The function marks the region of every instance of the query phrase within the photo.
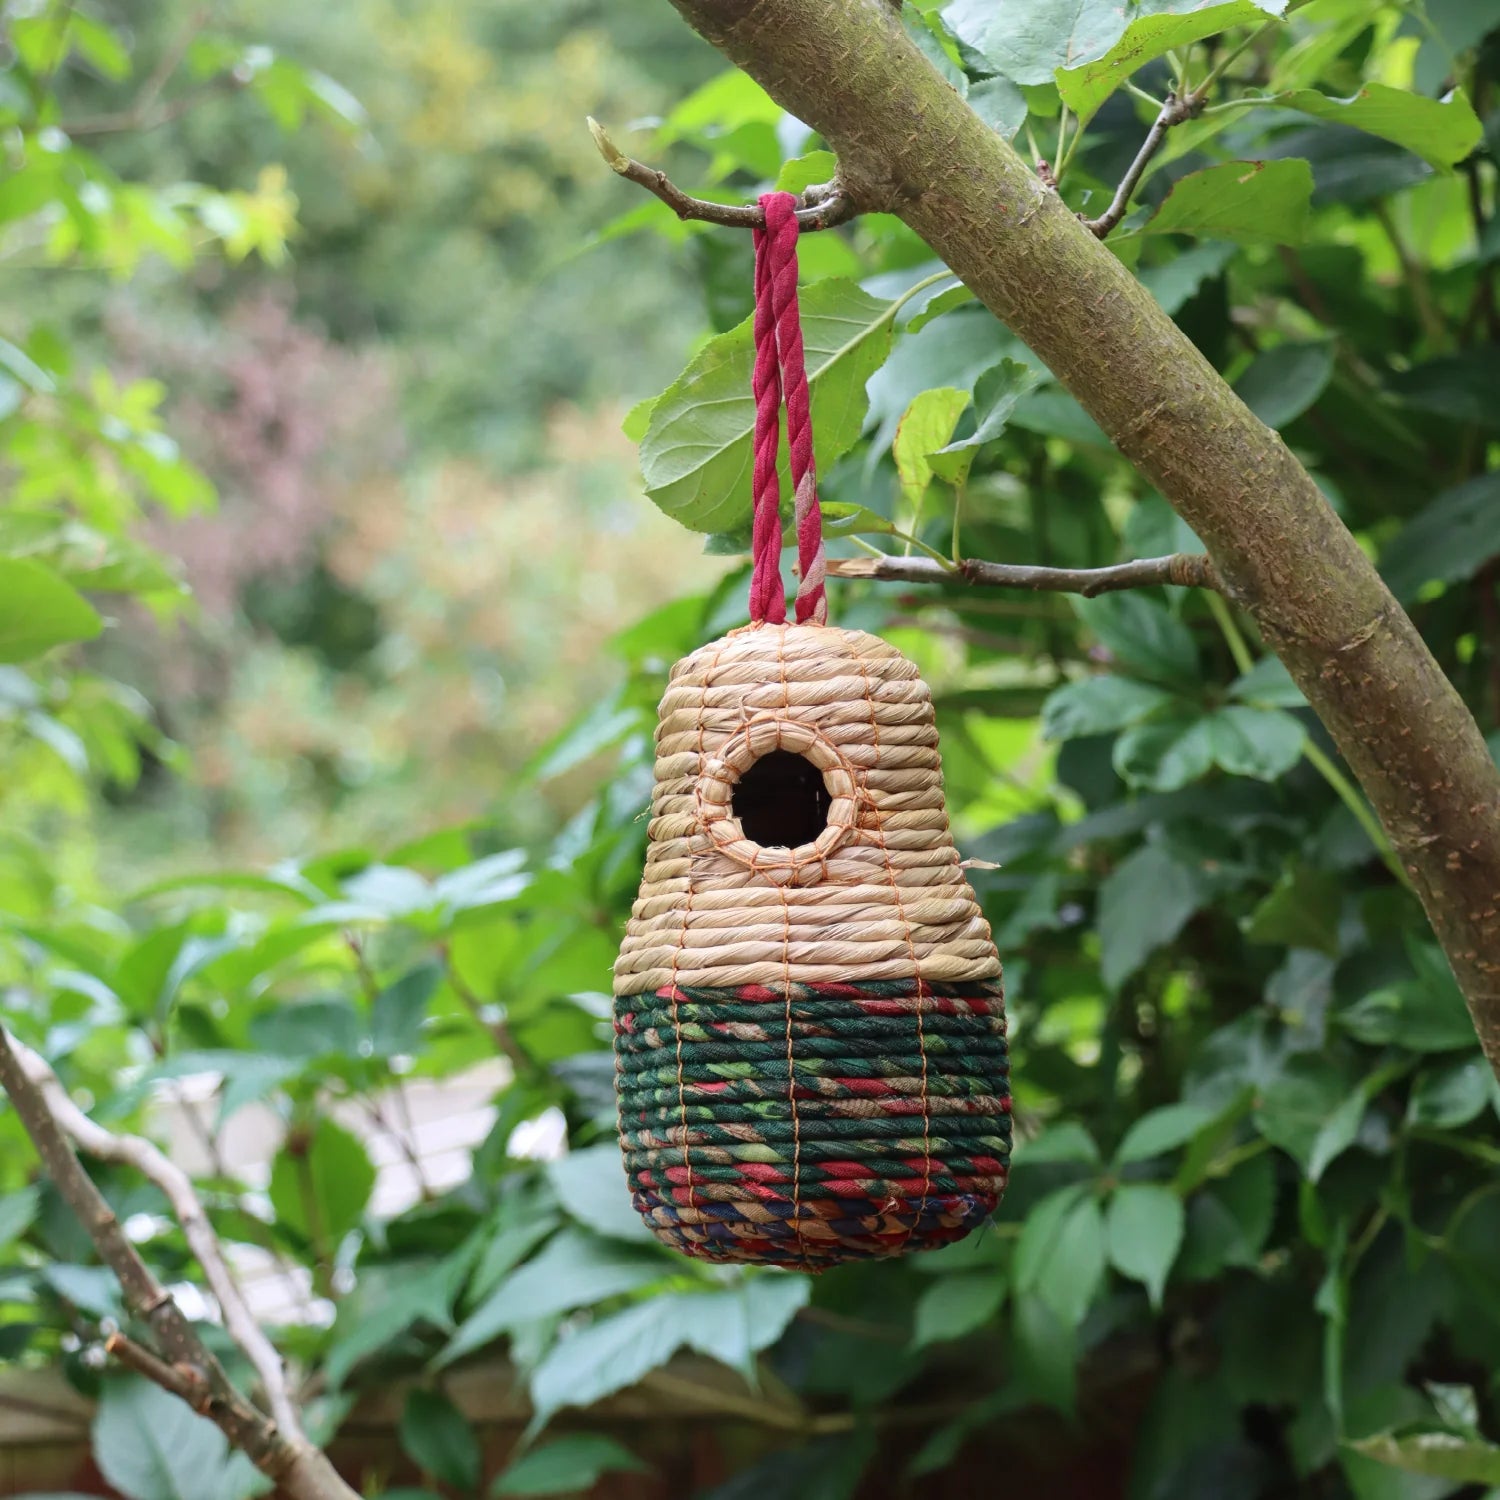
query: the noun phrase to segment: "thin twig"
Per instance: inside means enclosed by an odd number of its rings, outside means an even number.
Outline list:
[[[827,570],[831,576],[917,583],[962,583],[976,586],[1071,593],[1089,597],[1125,589],[1168,584],[1221,591],[1222,585],[1209,557],[1201,554],[1174,554],[1095,569],[1068,569],[997,563],[964,558],[955,566],[920,557],[887,556],[828,559]]]
[[[228,1332],[255,1369],[278,1427],[292,1440],[302,1435],[280,1356],[258,1325],[188,1175],[143,1136],[115,1135],[93,1121],[71,1100],[51,1066],[40,1055],[12,1037],[11,1048],[26,1076],[39,1092],[52,1119],[68,1139],[96,1159],[134,1168],[160,1189],[168,1201],[218,1303]]]
[[[704,221],[726,227],[747,229],[764,228],[764,213],[758,205],[731,205],[695,198],[683,192],[662,172],[629,157],[616,146],[598,121],[589,116],[587,123],[597,148],[613,171],[647,189],[672,209],[680,219]],[[858,211],[850,195],[836,182],[810,187],[803,193],[795,216],[803,231],[830,228],[853,219]]]
[[[76,1109],[47,1062],[0,1027],[0,1082],[41,1159],[44,1169],[120,1284],[127,1305],[151,1330],[165,1356],[160,1363],[173,1373],[167,1390],[184,1396],[192,1376],[202,1380],[202,1390],[192,1381],[193,1403],[261,1470],[298,1500],[358,1500],[323,1454],[309,1444],[294,1417],[288,1430],[254,1406],[239,1392],[175,1301],[144,1262],[109,1205],[85,1171],[69,1140],[72,1135],[89,1154],[141,1167],[137,1145],[159,1156],[150,1144],[112,1136]],[[148,1358],[132,1361],[143,1373],[162,1374]],[[214,1260],[223,1268],[222,1251],[215,1240],[204,1269]],[[158,1181],[175,1205],[174,1192]],[[168,1182],[177,1170],[168,1163]]]
[[[1082,220],[1095,236],[1102,239],[1119,223],[1126,213],[1131,198],[1152,158],[1160,148],[1168,132],[1174,126],[1195,117],[1203,110],[1206,95],[1199,89],[1180,96],[1169,93],[1135,158],[1122,179],[1109,205],[1098,218]]]

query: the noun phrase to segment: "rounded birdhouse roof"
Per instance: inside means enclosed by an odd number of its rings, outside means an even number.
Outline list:
[[[704,646],[676,664],[660,706],[647,865],[615,972],[615,992],[624,996],[671,985],[728,986],[904,979],[952,982],[994,978],[1001,970],[989,929],[962,870],[947,820],[932,699],[914,664],[888,643],[862,632],[824,626],[757,624]]]

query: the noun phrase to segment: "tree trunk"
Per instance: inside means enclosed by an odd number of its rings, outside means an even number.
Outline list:
[[[841,178],[860,208],[898,214],[1051,369],[1101,427],[1202,538],[1230,597],[1247,609],[1337,742],[1384,824],[1458,978],[1486,1054],[1500,1076],[1500,774],[1468,709],[1377,572],[1276,432],[1255,417],[1141,284],[931,66],[908,38],[891,0],[672,0],[692,26],[765,87],[784,108],[820,132],[839,158]]]

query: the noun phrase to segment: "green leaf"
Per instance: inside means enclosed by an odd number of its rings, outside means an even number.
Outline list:
[[[1481,123],[1461,89],[1440,100],[1370,81],[1349,98],[1331,98],[1309,88],[1276,95],[1276,103],[1333,123],[1354,128],[1400,145],[1440,169],[1449,169],[1476,149],[1484,135]]]
[[[464,1322],[433,1363],[439,1368],[479,1349],[528,1322],[593,1304],[651,1285],[672,1273],[674,1267],[659,1254],[614,1243],[573,1228],[561,1232],[534,1258],[508,1276]]]
[[[1215,763],[1231,775],[1240,775],[1273,782],[1292,768],[1301,757],[1306,735],[1300,722],[1283,711],[1234,705],[1216,710],[1205,722],[1210,752]]]
[[[970,107],[982,121],[1007,140],[1013,139],[1024,123],[1028,112],[1026,100],[1020,89],[1008,78],[998,75],[977,81],[969,86],[967,101]]]
[[[1221,274],[1235,253],[1235,247],[1230,243],[1209,241],[1197,244],[1174,256],[1164,264],[1145,268],[1139,272],[1139,278],[1167,313],[1175,315],[1199,290],[1207,282]],[[1184,549],[1169,546],[1155,550],[1166,552]],[[1167,504],[1159,497],[1151,497],[1163,507]],[[1202,546],[1195,539],[1190,548]]]
[[[1342,908],[1342,889],[1335,876],[1304,866],[1298,866],[1282,877],[1276,888],[1263,899],[1242,925],[1249,942],[1314,950],[1336,958],[1340,951],[1338,927]]]
[[[1043,1163],[1070,1162],[1099,1163],[1102,1159],[1098,1146],[1084,1125],[1077,1120],[1064,1120],[1049,1126],[1033,1139],[1025,1142],[1021,1148],[1021,1160],[1028,1166]]]
[[[1049,695],[1042,709],[1042,728],[1045,738],[1061,741],[1117,731],[1141,720],[1174,700],[1167,691],[1134,679],[1110,674],[1093,676],[1066,684]]]
[[[348,1057],[357,1056],[365,1036],[365,1026],[359,1011],[345,999],[327,997],[280,1005],[253,1018],[249,1027],[250,1040],[258,1051],[291,1058],[307,1059],[334,1054]]]
[[[1157,57],[1240,25],[1260,24],[1285,9],[1284,4],[1258,4],[1248,0],[1231,0],[1182,13],[1144,14],[1132,21],[1119,41],[1105,55],[1081,67],[1061,69],[1055,78],[1060,96],[1078,118],[1080,125],[1086,125],[1101,105],[1135,72]]]
[[[230,1453],[226,1437],[210,1420],[195,1413],[187,1403],[143,1378],[132,1376],[105,1380],[91,1430],[94,1459],[107,1482],[131,1500],[239,1500],[271,1487],[244,1459]]]
[[[648,429],[652,412],[660,396],[652,396],[636,402],[626,414],[621,423],[621,431],[630,442],[638,444],[643,440]]]
[[[890,535],[897,529],[891,521],[861,505],[850,502],[821,501],[824,536],[873,535]]]
[[[1213,747],[1208,730],[1208,718],[1188,711],[1180,711],[1130,727],[1120,736],[1113,749],[1112,762],[1117,773],[1129,784],[1166,792],[1178,790],[1206,774],[1213,764]]]
[[[33,659],[59,644],[95,638],[103,628],[101,618],[80,594],[47,567],[31,559],[0,557],[0,662],[18,662]]]
[[[949,443],[959,419],[970,404],[969,392],[951,387],[939,387],[921,392],[909,404],[898,426],[892,449],[899,480],[904,496],[911,505],[919,507],[934,476],[929,457]]]
[[[1144,845],[1120,863],[1100,887],[1098,922],[1101,974],[1109,990],[1116,992],[1152,952],[1175,938],[1190,917],[1204,904],[1209,894],[1196,871],[1176,861],[1159,845]]]
[[[1308,162],[1298,159],[1263,161],[1238,161],[1208,168],[1179,178],[1153,218],[1146,223],[1142,232],[1190,234],[1245,243],[1299,243],[1305,236],[1314,182]]]
[[[601,1435],[577,1433],[526,1451],[503,1471],[489,1491],[495,1497],[549,1496],[579,1494],[591,1490],[606,1472],[647,1472],[647,1466],[615,1440]]]
[[[1109,1260],[1119,1272],[1146,1285],[1153,1306],[1160,1306],[1165,1283],[1183,1241],[1185,1218],[1182,1202],[1169,1188],[1153,1183],[1125,1183],[1116,1190],[1109,1204],[1106,1228]]]
[[[1500,377],[1500,345],[1488,344],[1467,349],[1459,353],[1425,360],[1388,377],[1389,387],[1404,406],[1431,413],[1454,423],[1471,423],[1493,430],[1500,424],[1500,413],[1492,396]]]
[[[358,1223],[373,1190],[376,1175],[362,1142],[326,1115],[319,1117],[305,1136],[289,1138],[273,1162],[269,1190],[271,1202],[280,1223],[330,1254],[344,1235]]]
[[[1065,1324],[1040,1296],[1025,1296],[1014,1299],[1012,1327],[1016,1381],[1032,1400],[1071,1415],[1076,1403],[1077,1357],[1077,1331]]]
[[[668,1361],[679,1348],[688,1347],[748,1374],[755,1354],[775,1343],[811,1291],[808,1277],[762,1274],[723,1291],[664,1295],[650,1299],[562,1338],[532,1372],[531,1391],[535,1413],[533,1429],[543,1426],[559,1410],[568,1406],[586,1406],[630,1385]]]
[[[1345,1074],[1324,1058],[1307,1055],[1292,1056],[1283,1069],[1268,1082],[1255,1103],[1254,1114],[1256,1126],[1265,1138],[1283,1149],[1307,1170],[1318,1138],[1328,1120],[1348,1098],[1350,1084]]]
[[[958,1339],[991,1321],[999,1311],[1005,1299],[1007,1287],[1004,1277],[996,1272],[972,1272],[940,1277],[923,1291],[916,1308],[913,1347],[921,1348],[933,1343]]]
[[[622,1156],[617,1145],[612,1142],[571,1152],[547,1164],[547,1177],[563,1206],[575,1220],[601,1234],[618,1239],[655,1243],[655,1239],[631,1203]]]
[[[1334,364],[1334,347],[1331,340],[1302,343],[1287,341],[1256,357],[1235,382],[1235,390],[1257,416],[1270,427],[1281,429],[1288,425],[1314,404],[1331,380]]]
[[[1500,527],[1495,526],[1495,516],[1500,506],[1500,468],[1440,494],[1411,520],[1381,552],[1381,571],[1396,597],[1410,602],[1426,584],[1460,582],[1468,579],[1500,552]]]
[[[774,185],[775,190],[801,194],[810,186],[825,184],[833,180],[837,173],[837,159],[833,152],[823,150],[816,150],[786,161],[782,164]]]
[[[1001,436],[1020,402],[1045,379],[1043,372],[1008,357],[979,376],[974,388],[975,431],[969,436],[950,442],[932,461],[933,469],[944,477],[953,478],[947,460],[966,455],[972,462],[973,450]]]
[[[709,533],[728,531],[748,525],[750,513],[751,437],[754,421],[751,320],[747,320],[706,344],[680,378],[655,402],[641,450],[641,465],[649,497],[668,515],[693,530]],[[890,349],[892,321],[901,302],[876,300],[850,281],[830,278],[807,287],[800,298],[817,467],[823,473],[858,439],[866,409],[865,385]]]
[[[1132,1124],[1115,1152],[1115,1164],[1122,1164],[1150,1159],[1176,1149],[1192,1139],[1217,1117],[1216,1112],[1200,1105],[1182,1102],[1159,1107],[1144,1114]]]
[[[1257,707],[1299,708],[1308,706],[1306,699],[1281,660],[1273,655],[1263,658],[1237,679],[1229,690],[1232,697]]]
[[[417,966],[376,996],[371,1006],[370,1034],[374,1052],[378,1056],[410,1055],[420,1051],[423,1026],[428,1006],[441,978],[441,967],[433,961]]]
[[[1099,1204],[1087,1184],[1073,1184],[1046,1197],[1029,1212],[1017,1244],[1013,1274],[1018,1291],[1030,1292],[1041,1298],[1069,1330],[1078,1327],[1103,1280],[1105,1265],[1104,1219]]]
[[[1167,683],[1196,684],[1199,665],[1198,651],[1189,628],[1160,604],[1137,593],[1121,592],[1092,598],[1075,598],[1070,601],[1078,617],[1115,659],[1142,676]]]
[[[1411,1124],[1443,1129],[1455,1129],[1468,1124],[1484,1111],[1494,1092],[1494,1075],[1486,1060],[1478,1055],[1427,1070],[1419,1075],[1409,1098],[1407,1119]]]
[[[35,1220],[40,1201],[38,1189],[34,1187],[27,1187],[0,1197],[0,1251],[4,1250],[27,1231]]]
[[[1187,1211],[1187,1232],[1178,1263],[1179,1274],[1194,1279],[1205,1279],[1216,1275],[1226,1267],[1254,1265],[1271,1229],[1275,1211],[1276,1179],[1269,1155],[1262,1154],[1241,1162],[1225,1179],[1212,1181],[1189,1200]]]
[[[1412,944],[1411,948],[1418,976],[1414,981],[1393,985],[1366,995],[1338,1015],[1341,1023],[1352,1035],[1372,1045],[1397,1043],[1408,1051],[1429,1052],[1471,1049],[1475,1044],[1474,1030],[1462,994],[1439,950],[1433,946]]]
[[[481,1453],[478,1442],[467,1420],[447,1396],[438,1391],[415,1388],[408,1396],[398,1428],[402,1449],[422,1472],[443,1483],[468,1490],[478,1485],[481,1474]]]
[[[389,1273],[377,1279],[361,1272],[357,1302],[343,1301],[333,1332],[333,1342],[322,1368],[329,1385],[337,1390],[362,1360],[392,1344],[410,1327],[423,1322],[442,1329],[451,1326],[449,1312],[454,1293],[454,1267],[447,1261],[440,1261],[418,1270],[406,1266],[383,1268]]]
[[[1347,1445],[1367,1457],[1411,1473],[1430,1476],[1464,1484],[1500,1485],[1500,1447],[1477,1438],[1460,1436],[1444,1432],[1428,1432],[1400,1437],[1385,1433],[1351,1442]]]

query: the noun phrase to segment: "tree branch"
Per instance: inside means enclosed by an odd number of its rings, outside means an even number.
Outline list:
[[[1084,224],[1097,238],[1104,239],[1124,216],[1131,198],[1146,168],[1172,127],[1197,116],[1204,108],[1205,94],[1200,90],[1189,92],[1180,98],[1169,93],[1134,160],[1122,179],[1111,202],[1102,215],[1092,220],[1083,217]]]
[[[1221,590],[1220,580],[1206,554],[1175,554],[1095,569],[1069,569],[997,563],[967,558],[952,566],[930,558],[909,556],[868,556],[827,560],[829,576],[920,583],[962,583],[976,586],[1078,594],[1087,597],[1133,588],[1167,584]]]
[[[704,221],[725,227],[744,229],[764,228],[764,214],[758,205],[728,205],[695,198],[683,192],[663,173],[625,155],[596,120],[589,116],[587,124],[602,157],[615,173],[647,189],[672,209],[680,219]],[[851,198],[837,181],[808,188],[802,195],[795,216],[802,230],[807,231],[829,228],[851,220],[858,212]]]
[[[74,1104],[47,1062],[0,1027],[0,1081],[51,1179],[120,1284],[127,1305],[151,1330],[166,1356],[164,1360],[127,1339],[120,1345],[125,1361],[185,1399],[217,1425],[235,1447],[298,1500],[358,1500],[321,1453],[307,1442],[287,1393],[280,1360],[251,1317],[189,1180],[151,1144],[139,1137],[115,1136],[92,1121]],[[267,1386],[267,1397],[286,1418],[273,1419],[256,1408],[238,1391],[184,1314],[139,1255],[109,1205],[84,1170],[70,1140],[95,1157],[137,1168],[165,1192],[222,1308],[227,1325]],[[158,1377],[171,1370],[171,1383]]]
[[[1228,595],[1249,612],[1329,730],[1384,824],[1458,978],[1486,1055],[1500,1073],[1500,776],[1472,715],[1377,572],[1284,441],[1257,419],[1139,281],[1032,172],[1004,138],[983,122],[922,55],[889,5],[872,0],[671,0],[691,25],[824,139],[838,157],[841,186],[863,209],[895,212],[1051,370],[1118,447],[1200,536]]]

